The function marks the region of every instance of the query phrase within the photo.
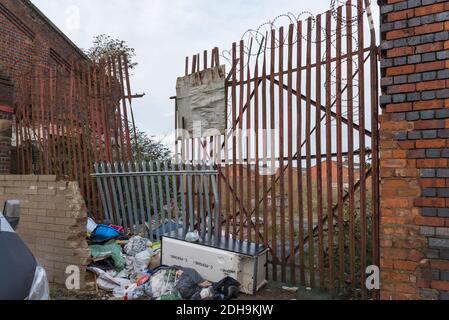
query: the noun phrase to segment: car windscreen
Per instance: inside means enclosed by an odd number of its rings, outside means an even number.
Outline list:
[[[14,231],[10,225],[5,217],[0,212],[0,233],[1,231],[10,232],[14,232]]]

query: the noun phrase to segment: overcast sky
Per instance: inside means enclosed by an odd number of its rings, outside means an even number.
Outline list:
[[[168,0],[32,0],[61,30],[81,48],[86,49],[90,47],[93,37],[103,33],[123,40],[136,49],[136,60],[140,65],[134,70],[133,91],[137,93],[145,92],[148,96],[135,102],[134,107],[138,127],[152,135],[162,136],[173,131],[174,121],[174,103],[168,97],[175,95],[176,77],[183,75],[185,57],[217,46],[222,50],[230,49],[232,42],[240,40],[244,32],[250,28],[254,29],[281,14],[291,12],[297,15],[305,11],[315,14],[321,13],[329,9],[331,0]]]

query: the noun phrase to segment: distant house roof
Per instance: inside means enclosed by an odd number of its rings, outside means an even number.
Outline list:
[[[87,55],[71,40],[49,19],[46,15],[29,0],[22,0],[22,2],[35,12],[35,13],[56,31],[64,40],[66,42],[76,50],[80,55],[86,59],[89,59]]]
[[[333,160],[332,159],[331,164],[334,166],[338,166],[338,162]],[[327,166],[327,160],[325,160],[321,162],[322,167],[323,166]],[[347,167],[345,163],[343,162],[342,164],[345,169]],[[317,164],[316,164],[312,166],[312,170],[313,169],[317,167]]]

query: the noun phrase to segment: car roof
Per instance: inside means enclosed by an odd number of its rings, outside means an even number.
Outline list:
[[[0,211],[0,232],[9,232],[13,233],[15,232],[12,228],[9,223]]]

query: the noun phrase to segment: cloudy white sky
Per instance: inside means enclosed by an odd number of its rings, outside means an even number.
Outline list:
[[[330,6],[331,0],[158,0],[32,0],[60,29],[80,47],[86,49],[90,47],[93,37],[103,33],[126,41],[130,46],[135,48],[139,65],[134,72],[133,83],[133,91],[137,93],[146,92],[146,97],[134,103],[137,126],[151,135],[161,136],[172,132],[174,124],[174,103],[168,97],[175,95],[176,78],[183,74],[185,57],[217,46],[222,50],[229,49],[233,41],[239,41],[246,29],[255,28],[281,14],[291,12],[297,15],[305,11],[317,14],[326,11]],[[79,12],[79,23],[73,23],[73,14]]]

